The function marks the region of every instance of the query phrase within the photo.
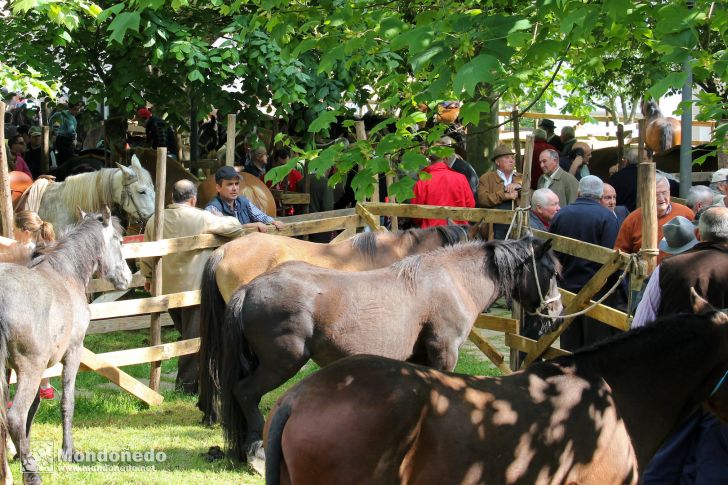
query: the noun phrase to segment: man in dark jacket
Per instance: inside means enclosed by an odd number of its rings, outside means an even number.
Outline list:
[[[551,223],[550,232],[556,234],[609,248],[614,246],[619,228],[617,220],[613,213],[600,204],[604,185],[598,177],[589,175],[582,178],[579,184],[578,196],[575,202],[561,208]],[[576,318],[561,336],[561,348],[572,351],[613,335],[617,330],[585,316]],[[563,265],[563,286],[566,290],[576,293],[587,283],[600,268],[600,264],[572,256],[562,254],[560,258]]]
[[[555,134],[555,124],[552,120],[548,119],[542,119],[538,126],[538,127],[546,131],[546,142],[552,146],[559,152],[563,149],[563,143],[560,136]]]
[[[151,111],[147,108],[139,108],[138,114],[145,122],[147,142],[151,148],[167,147],[167,153],[168,157],[176,159],[178,150],[177,146],[176,137],[173,129],[162,119],[153,115]]]
[[[627,163],[624,167],[610,177],[609,182],[614,188],[617,194],[616,204],[626,206],[630,213],[636,209],[637,195],[637,178],[639,158],[637,149],[630,149],[625,156]]]

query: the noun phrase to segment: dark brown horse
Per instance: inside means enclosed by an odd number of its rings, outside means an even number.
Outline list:
[[[228,306],[221,348],[211,350],[221,354],[222,421],[227,447],[234,459],[246,458],[257,470],[261,465],[263,418],[258,408],[260,398],[295,375],[310,358],[322,367],[349,355],[369,353],[450,371],[456,366],[459,348],[467,337],[477,316],[501,296],[512,297],[528,310],[546,307],[550,315],[560,314],[561,306],[556,282],[557,262],[549,243],[529,237],[521,240],[464,243],[408,258],[386,268],[358,273],[350,273],[317,267],[301,262],[289,262],[257,278],[234,294]]]
[[[266,484],[324,485],[344,483],[411,484],[565,484],[598,485],[637,484],[641,471],[673,429],[701,403],[706,403],[720,419],[728,420],[728,382],[720,384],[728,369],[728,316],[715,310],[708,314],[672,316],[565,357],[540,363],[507,377],[489,378],[452,374],[379,357],[357,356],[342,360],[301,381],[279,400],[266,422]]]
[[[217,377],[218,369],[217,360],[220,355],[207,349],[220,347],[218,343],[222,337],[222,322],[226,304],[236,290],[256,277],[287,261],[304,261],[316,266],[344,271],[362,271],[384,267],[411,255],[423,253],[478,237],[488,226],[482,222],[467,229],[460,225],[437,226],[431,228],[392,232],[376,232],[362,233],[343,241],[330,244],[315,243],[273,234],[251,233],[224,244],[210,256],[203,273],[201,291],[201,335],[200,358],[201,362],[200,403],[205,415],[203,422],[210,424],[213,420],[212,404],[217,398],[217,389],[207,371]]]
[[[643,102],[642,109],[642,113],[646,121],[645,145],[654,153],[661,153],[674,146],[679,146],[681,141],[681,125],[679,120],[671,117],[665,117],[661,112],[658,105],[655,101],[651,100]]]

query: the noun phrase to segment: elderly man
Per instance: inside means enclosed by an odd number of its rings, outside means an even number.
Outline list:
[[[625,155],[626,164],[622,169],[610,176],[609,182],[615,189],[617,193],[617,205],[622,205],[627,207],[630,212],[636,210],[637,194],[637,183],[638,173],[639,153],[637,149],[629,149]]]
[[[515,152],[506,145],[502,144],[495,149],[492,160],[496,166],[496,170],[487,172],[480,177],[477,193],[478,207],[509,210],[513,209],[514,201],[518,198],[522,180],[515,170]],[[504,239],[507,233],[508,225],[494,224],[493,229],[495,239]]]
[[[560,155],[568,155],[571,151],[573,145],[576,141],[575,132],[575,128],[571,126],[564,126],[561,131],[560,137],[563,144],[562,148],[560,151]]]
[[[447,158],[434,153],[430,155],[431,164],[422,171],[431,175],[429,180],[418,180],[413,188],[414,196],[411,200],[411,204],[417,204],[441,206],[466,207],[470,208],[475,207],[475,202],[471,188],[465,176],[449,168]],[[419,222],[420,227],[425,228],[438,225],[447,225],[447,219],[424,219],[412,221],[416,224]],[[468,221],[453,221],[460,224],[466,224]]]
[[[657,208],[658,242],[663,236],[663,225],[676,216],[680,215],[690,220],[694,220],[694,214],[689,208],[681,204],[675,203],[671,203],[669,182],[665,176],[658,174],[656,177],[656,196]],[[636,253],[642,248],[642,209],[638,208],[627,217],[621,227],[614,248],[629,253]],[[667,253],[660,251],[657,260],[658,265],[663,260]]]
[[[477,196],[477,188],[479,184],[479,178],[476,171],[471,164],[453,152],[446,160],[446,164],[453,170],[463,175],[469,183],[473,195],[474,201]],[[449,136],[445,136],[435,143],[435,146],[445,146],[455,149],[457,142]]]
[[[603,183],[598,177],[590,175],[584,177],[578,184],[579,196],[574,203],[562,208],[552,222],[550,232],[604,247],[612,247],[618,233],[618,223],[614,214],[599,203],[603,193]],[[584,316],[576,318],[561,336],[561,348],[572,351],[615,334],[616,329]],[[561,254],[560,258],[563,264],[563,287],[576,294],[591,279],[601,266],[600,264],[572,256]]]
[[[629,214],[629,210],[624,206],[617,206],[616,204],[617,196],[614,187],[605,183],[603,194],[600,200],[601,205],[610,210],[614,214],[618,221],[620,227]]]
[[[539,179],[543,173],[539,161],[539,155],[546,149],[556,150],[557,149],[546,141],[547,133],[542,129],[537,129],[533,131],[534,140],[534,144],[531,169],[531,190],[536,190]]]
[[[710,187],[715,192],[714,205],[724,207],[728,206],[728,169],[724,168],[718,170],[712,175]]]
[[[575,201],[577,197],[579,183],[573,175],[563,170],[559,165],[559,154],[555,150],[547,149],[540,153],[539,160],[543,173],[537,184],[538,188],[548,188],[557,194],[561,206],[563,207]]]
[[[529,213],[529,225],[531,229],[549,231],[551,222],[560,209],[558,196],[554,192],[547,188],[542,188],[534,191],[531,198],[531,209]]]
[[[560,136],[555,134],[555,125],[553,121],[549,119],[542,119],[538,126],[538,127],[546,131],[546,139],[547,143],[554,147],[557,151],[561,151],[563,147],[563,143]]]
[[[686,202],[687,206],[692,210],[695,216],[694,224],[697,226],[699,219],[703,212],[714,204],[714,192],[709,188],[702,185],[698,185],[690,188]]]
[[[692,311],[690,293],[692,287],[715,308],[724,308],[728,306],[728,218],[728,209],[723,207],[713,207],[706,210],[700,218],[699,229],[701,242],[685,253],[671,257],[658,266],[652,274],[632,323],[632,327],[640,327],[660,316]],[[705,484],[724,483],[728,474],[728,425],[722,424],[710,413],[698,408],[674,433],[656,454],[643,473],[643,484],[688,483]]]
[[[218,195],[206,205],[205,210],[219,216],[233,216],[242,224],[254,223],[260,232],[267,232],[267,225],[271,224],[278,230],[284,226],[284,223],[275,220],[263,212],[258,207],[245,197],[239,194],[240,186],[240,176],[232,166],[222,166],[215,172],[216,188]]]
[[[164,210],[163,238],[173,238],[197,235],[207,233],[230,237],[235,237],[244,233],[245,228],[235,217],[217,217],[208,212],[196,208],[197,192],[196,186],[190,180],[180,180],[174,184],[172,194],[173,203]],[[198,249],[169,255],[162,257],[163,271],[162,294],[167,294],[200,289],[202,270],[213,249]],[[181,308],[172,308],[168,310],[176,329],[180,332],[182,340],[199,337],[200,323],[200,305]],[[186,393],[195,394],[197,390],[199,368],[197,356],[189,355],[179,358],[176,387]],[[152,272],[151,260],[143,258],[140,262],[140,271],[147,280],[145,288],[149,289]],[[144,241],[150,241],[154,235],[154,219],[150,218],[144,232]]]

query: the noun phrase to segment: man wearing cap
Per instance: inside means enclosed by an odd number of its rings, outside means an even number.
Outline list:
[[[548,149],[555,150],[557,149],[546,141],[547,133],[541,128],[534,130],[533,134],[534,140],[534,145],[532,159],[530,179],[531,183],[531,189],[536,190],[538,182],[543,172],[542,171],[539,161],[539,157],[542,152]]]
[[[234,217],[217,217],[196,207],[197,189],[193,182],[183,179],[174,184],[172,192],[172,203],[164,211],[163,237],[170,238],[193,236],[206,233],[229,237],[235,237],[243,235],[245,227]],[[162,293],[167,294],[200,289],[202,270],[213,249],[198,249],[167,255],[162,258],[163,282]],[[193,306],[168,310],[176,329],[181,333],[182,339],[199,338],[200,320],[200,305]],[[186,393],[196,394],[199,372],[197,355],[179,357],[176,387]],[[140,270],[146,281],[145,288],[149,289],[152,275],[152,265],[150,259],[141,259]],[[150,241],[154,235],[154,218],[149,218],[144,233],[144,241]]]
[[[409,201],[414,204],[475,208],[475,201],[469,184],[465,176],[449,168],[447,164],[449,158],[432,152],[430,156],[431,164],[422,170],[432,176],[427,180],[418,180],[413,188],[414,197]],[[422,219],[412,221],[420,224],[421,228],[448,224],[446,219]],[[453,221],[459,224],[466,224],[466,221]]]
[[[477,201],[479,207],[509,210],[513,209],[514,201],[518,198],[522,180],[515,170],[515,152],[505,144],[497,146],[491,159],[496,166],[496,170],[487,172],[480,177],[477,192]],[[493,224],[493,230],[495,239],[505,239],[509,225],[499,224]]]
[[[688,207],[677,203],[671,202],[669,182],[664,175],[657,174],[655,179],[656,191],[656,200],[658,235],[658,241],[663,237],[663,226],[669,221],[678,215],[686,218],[691,221],[694,220],[694,214]],[[620,229],[614,248],[629,253],[636,253],[641,249],[642,241],[642,209],[637,207],[624,221]],[[658,264],[666,257],[666,253],[661,251],[656,258]]]
[[[37,126],[32,126],[29,130],[29,144],[24,157],[27,165],[31,172],[34,179],[35,179],[42,174],[42,142],[41,144],[42,129]]]
[[[559,135],[555,135],[555,125],[553,121],[549,119],[542,119],[538,126],[546,132],[546,142],[552,146],[559,152],[563,149],[563,143]]]
[[[221,216],[231,216],[236,217],[241,224],[255,224],[260,232],[267,232],[267,225],[271,224],[280,230],[285,224],[275,220],[266,214],[245,197],[239,194],[240,184],[240,177],[237,171],[232,167],[226,165],[218,169],[215,174],[216,186],[218,195],[208,203],[204,209],[214,214]]]
[[[81,111],[83,107],[83,102],[77,102],[69,105],[68,109],[55,112],[49,119],[48,124],[52,127],[55,137],[56,162],[58,166],[73,158],[76,138],[77,134],[77,121],[76,117]]]
[[[579,183],[573,175],[563,170],[559,164],[559,154],[554,150],[549,149],[542,151],[539,155],[539,161],[543,173],[539,179],[537,184],[538,188],[550,188],[559,198],[560,205],[564,207],[576,200],[578,191]]]
[[[724,207],[728,206],[728,168],[723,168],[718,170],[712,175],[710,187],[715,193],[714,201],[714,205]]]
[[[176,137],[173,129],[162,119],[153,115],[150,109],[145,107],[139,109],[137,113],[145,122],[145,126],[147,142],[154,150],[160,147],[167,147],[167,157],[176,159],[178,151]]]
[[[728,213],[728,207],[711,207],[704,212],[699,221],[700,242],[684,253],[665,259],[652,273],[632,323],[633,328],[642,326],[660,316],[693,312],[689,294],[691,288],[716,308],[728,307]],[[700,408],[684,421],[656,454],[642,474],[643,484],[648,485],[671,483],[698,483],[703,484],[724,483],[728,473],[728,425],[720,424],[713,414],[705,411]],[[670,231],[682,233],[683,247],[690,247],[693,242],[689,239],[691,228],[684,221]],[[667,237],[667,224],[664,231]]]

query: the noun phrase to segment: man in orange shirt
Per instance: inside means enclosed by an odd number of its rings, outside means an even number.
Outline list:
[[[678,216],[682,216],[691,221],[695,218],[691,209],[681,204],[675,203],[671,203],[669,182],[665,176],[658,174],[656,177],[656,193],[658,230],[657,241],[663,239],[663,226],[669,221]],[[629,253],[636,253],[642,248],[642,209],[638,208],[629,214],[622,224],[615,243],[615,248]],[[667,254],[661,251],[657,258],[658,265]]]

